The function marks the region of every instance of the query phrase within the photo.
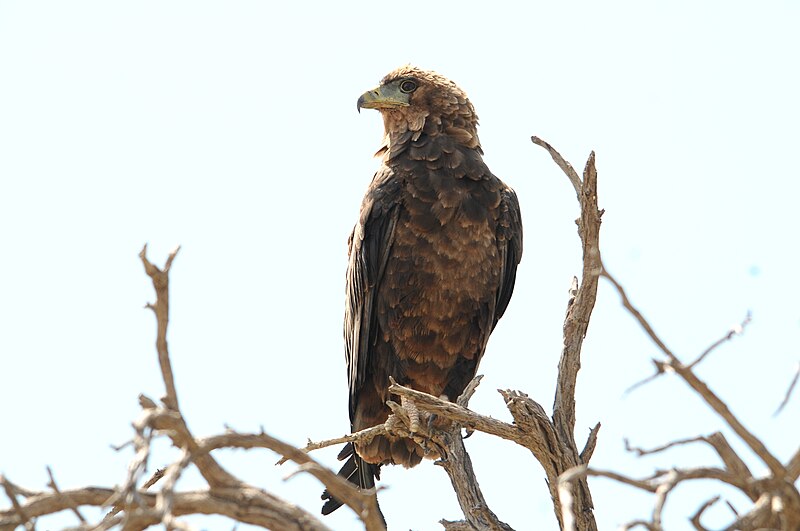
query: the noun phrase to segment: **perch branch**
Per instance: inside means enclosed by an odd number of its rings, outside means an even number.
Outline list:
[[[449,531],[464,529],[470,530],[513,531],[511,527],[501,521],[489,507],[482,493],[472,465],[471,459],[464,446],[461,430],[469,424],[482,424],[486,419],[466,408],[483,376],[474,377],[459,397],[456,404],[400,385],[390,378],[389,392],[400,396],[402,405],[393,416],[413,435],[420,435],[419,441],[424,448],[429,448],[432,443],[439,458],[435,463],[443,468],[448,476],[466,520],[453,522],[445,520],[439,522]],[[421,412],[432,414],[437,408],[441,408],[434,426],[419,422]],[[449,414],[454,412],[462,418],[471,418],[469,423],[461,423]],[[412,403],[412,412],[407,411]],[[441,422],[445,418],[450,422]]]
[[[316,442],[309,440],[306,445],[300,450],[307,453],[315,450],[351,442],[362,442],[367,443],[377,436],[387,434],[386,426],[382,424],[353,433],[347,434],[343,436],[335,438],[323,440]],[[275,464],[281,465],[290,459],[283,457]]]
[[[200,452],[208,452],[220,448],[239,448],[243,449],[262,448],[269,449],[304,467],[304,471],[309,473],[319,480],[334,497],[354,510],[364,522],[368,531],[379,531],[385,528],[378,509],[375,497],[368,493],[362,492],[354,487],[345,479],[321,465],[308,455],[306,451],[296,448],[265,433],[255,434],[242,434],[234,432],[227,433],[198,441]]]

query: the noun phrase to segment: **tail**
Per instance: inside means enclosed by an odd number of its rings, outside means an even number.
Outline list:
[[[363,490],[374,488],[376,479],[380,478],[380,465],[371,464],[364,461],[356,454],[352,443],[347,443],[337,457],[340,460],[348,459],[338,473],[338,474],[357,486]],[[322,514],[326,516],[342,506],[342,502],[333,497],[327,490],[323,491],[321,498],[326,501],[322,508]],[[381,513],[381,518],[386,522]]]

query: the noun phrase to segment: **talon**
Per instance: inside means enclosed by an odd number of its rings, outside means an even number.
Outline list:
[[[431,413],[427,421],[427,428],[429,433],[433,432],[435,428],[434,424],[437,418],[437,416],[435,413]]]

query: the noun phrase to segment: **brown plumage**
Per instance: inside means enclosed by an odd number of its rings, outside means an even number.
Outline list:
[[[357,108],[377,108],[384,118],[385,134],[379,153],[383,160],[363,200],[359,219],[350,237],[344,330],[349,388],[349,415],[353,432],[383,423],[391,412],[386,405],[390,375],[397,382],[425,392],[455,400],[475,374],[490,334],[509,303],[522,250],[522,229],[517,195],[486,168],[477,132],[478,118],[465,93],[452,82],[436,73],[406,65],[388,74],[377,88],[360,96]],[[382,464],[417,465],[424,455],[423,449],[408,438],[376,437],[371,442],[345,447],[339,458],[349,458],[340,473],[362,488],[372,488]],[[325,494],[325,515],[341,505]]]

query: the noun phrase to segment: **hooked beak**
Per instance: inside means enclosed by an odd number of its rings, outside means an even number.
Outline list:
[[[375,109],[384,109],[409,106],[409,94],[401,92],[393,82],[392,84],[381,86],[366,92],[360,96],[357,102],[357,109],[359,113],[362,108]]]

